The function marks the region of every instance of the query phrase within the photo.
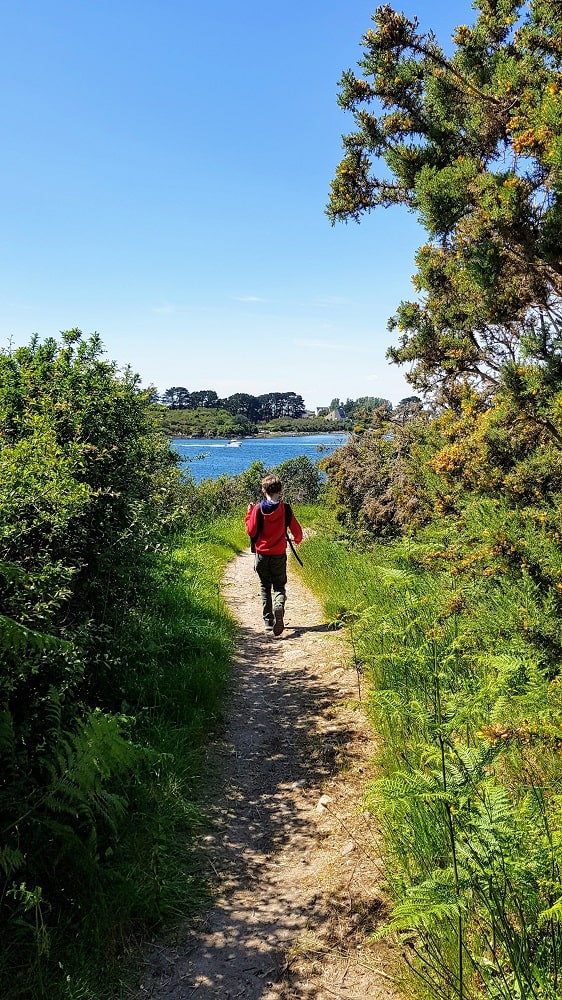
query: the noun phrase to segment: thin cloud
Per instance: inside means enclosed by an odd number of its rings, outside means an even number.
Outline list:
[[[256,303],[265,301],[261,298],[256,296],[240,296],[235,298],[236,301],[247,303]]]
[[[175,314],[176,310],[175,306],[166,303],[161,306],[155,307],[152,308],[152,312],[159,315],[170,315]]]

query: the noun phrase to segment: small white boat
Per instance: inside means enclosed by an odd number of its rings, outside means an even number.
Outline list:
[[[241,443],[239,440],[232,440],[228,442],[227,447],[240,447]]]

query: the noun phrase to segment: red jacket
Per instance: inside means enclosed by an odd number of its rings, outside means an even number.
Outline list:
[[[262,554],[275,555],[282,554],[286,552],[285,505],[281,500],[276,508],[269,513],[263,513],[263,526],[255,545],[255,551]],[[258,510],[261,504],[255,504],[246,515],[245,520],[246,530],[250,537],[256,534],[258,527]],[[303,531],[293,512],[288,528],[297,544],[301,542],[303,537]]]

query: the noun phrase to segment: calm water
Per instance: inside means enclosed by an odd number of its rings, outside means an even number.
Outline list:
[[[196,482],[206,478],[214,479],[223,474],[235,475],[245,470],[254,462],[261,461],[267,470],[297,456],[306,455],[313,461],[319,459],[345,443],[346,435],[341,434],[324,434],[241,439],[238,446],[232,444],[229,439],[175,439],[171,441],[172,448],[178,452]]]

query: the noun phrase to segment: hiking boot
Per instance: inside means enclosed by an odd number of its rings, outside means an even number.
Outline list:
[[[278,637],[282,632],[284,628],[284,609],[280,608],[275,610],[275,623],[273,627],[273,634]]]

